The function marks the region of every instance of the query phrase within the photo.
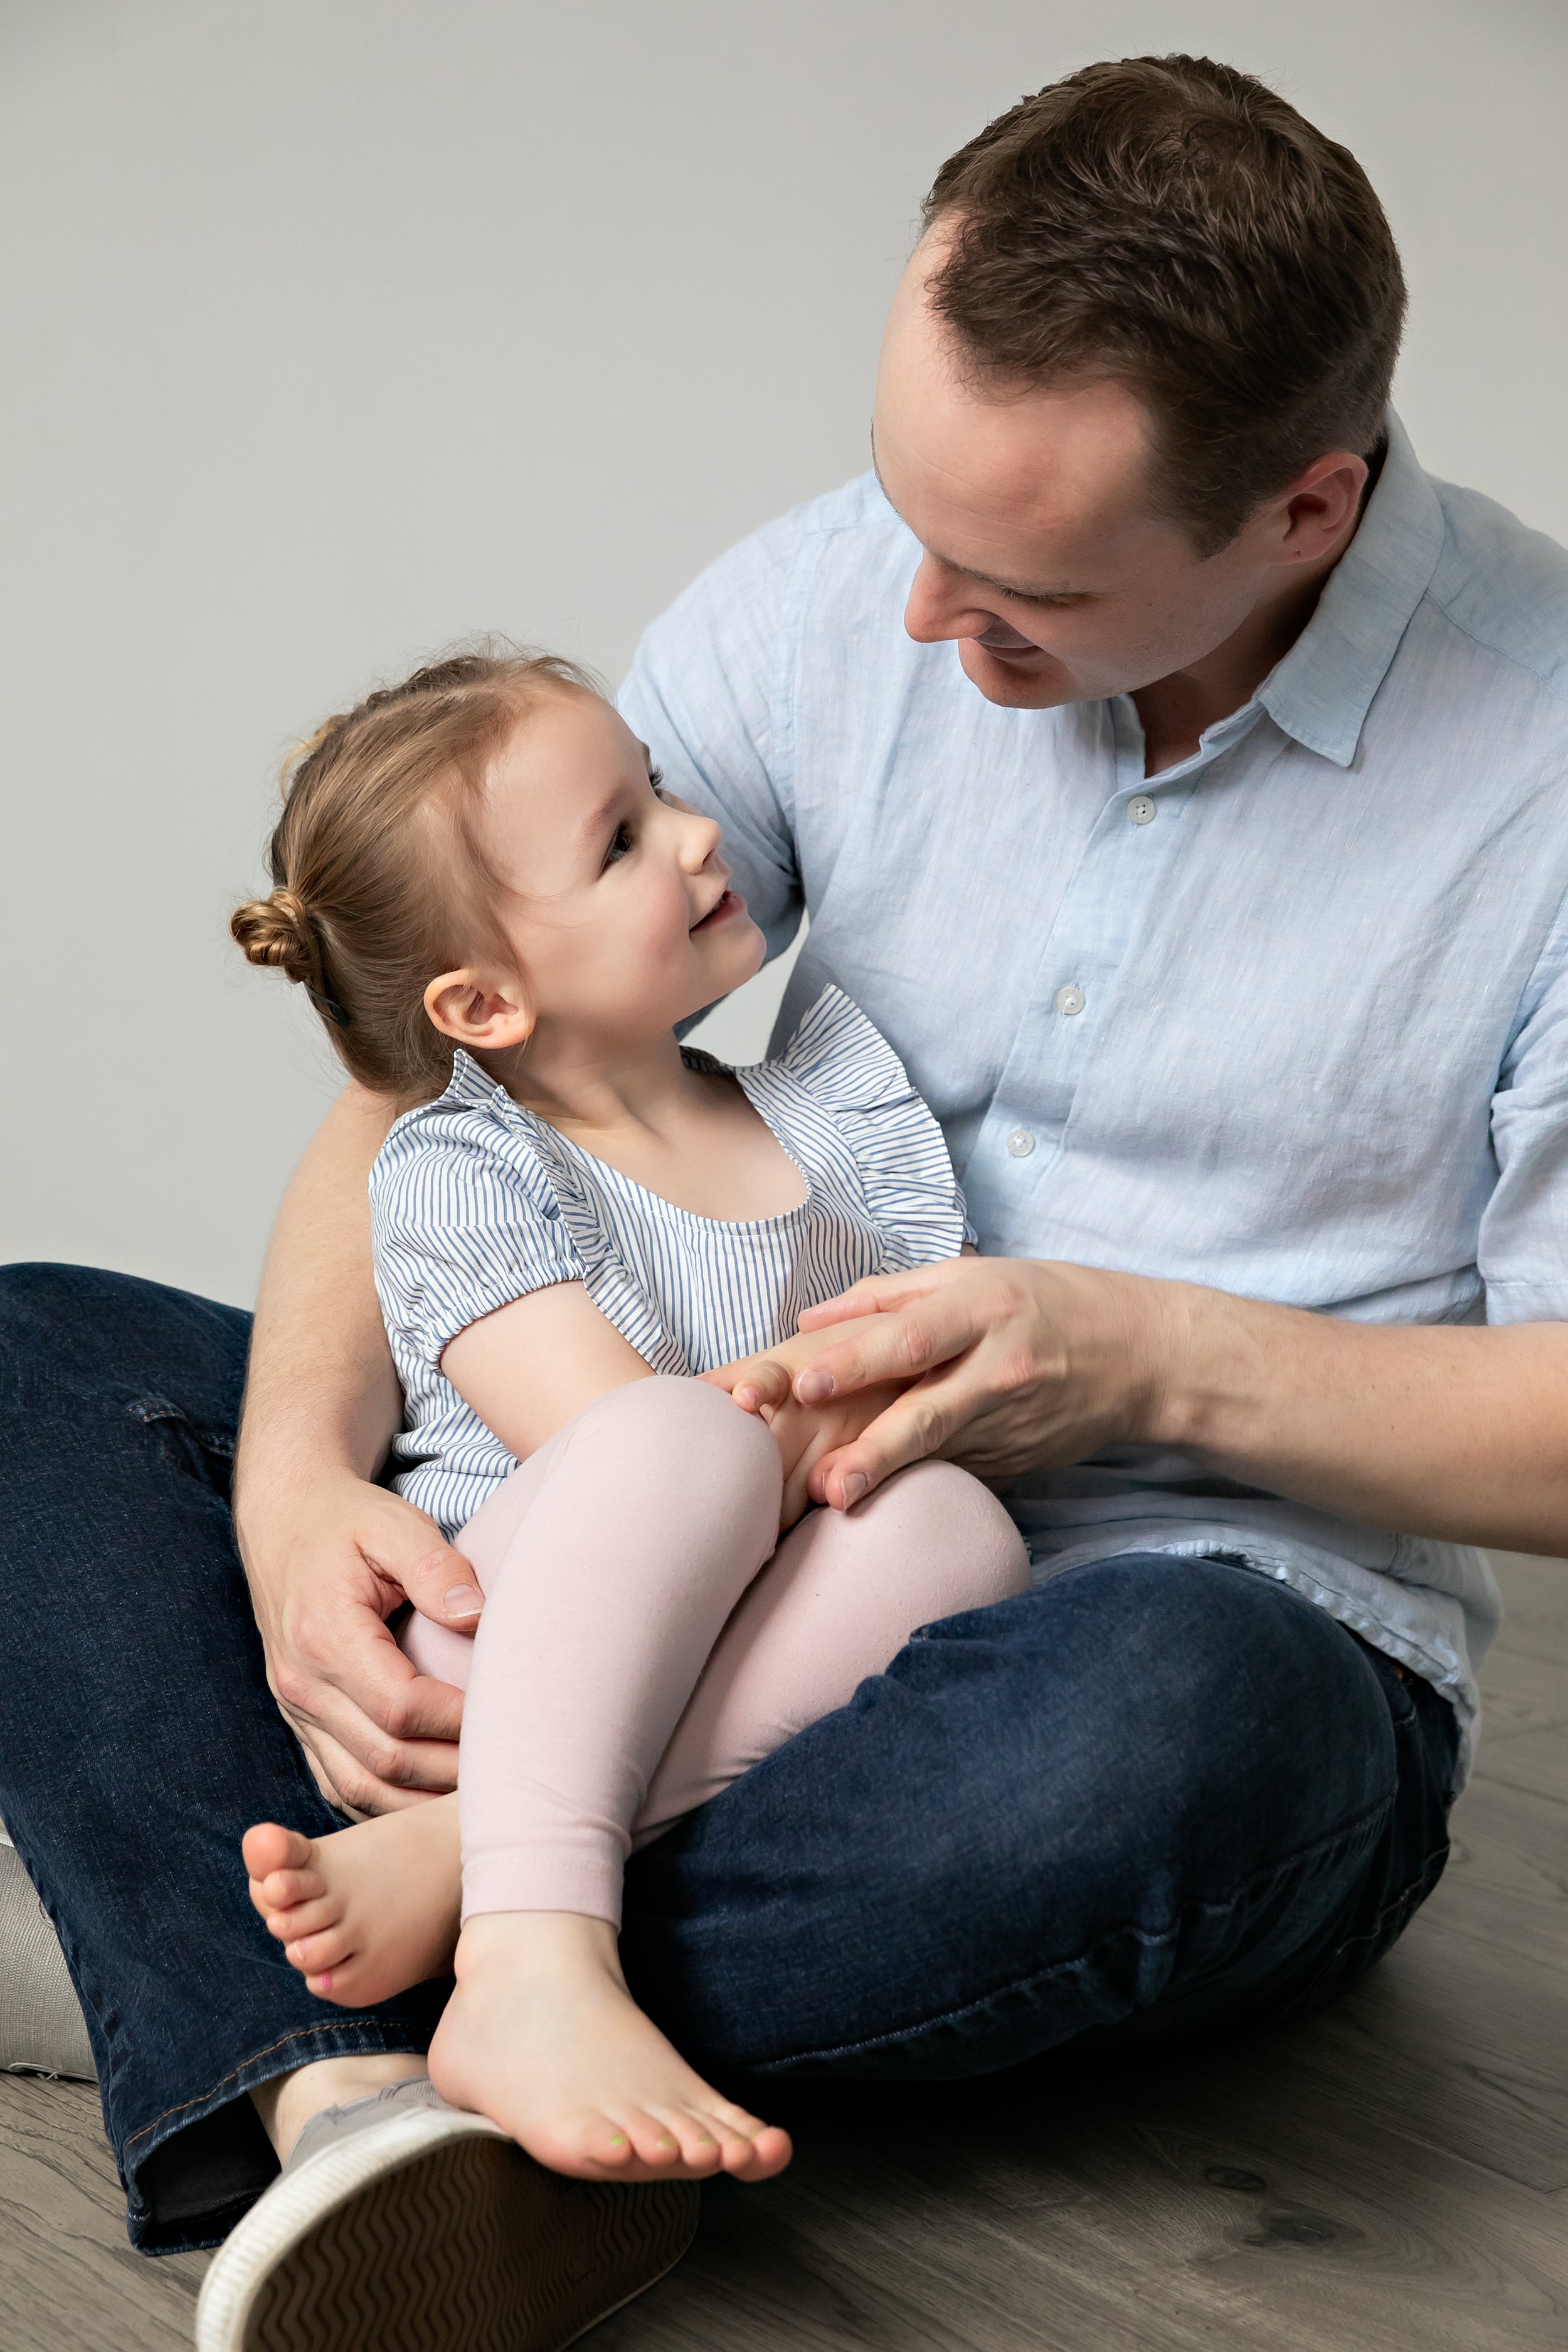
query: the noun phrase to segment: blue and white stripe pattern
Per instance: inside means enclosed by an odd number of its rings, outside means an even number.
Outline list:
[[[798,1208],[767,1220],[729,1223],[701,1217],[665,1201],[584,1150],[518,1103],[460,1051],[446,1094],[396,1122],[370,1175],[376,1285],[405,1402],[405,1429],[395,1444],[397,1490],[452,1534],[515,1466],[514,1458],[441,1373],[439,1358],[449,1340],[478,1318],[540,1287],[581,1281],[590,1297],[656,1372],[695,1375],[793,1334],[801,1311],[864,1278],[956,1255],[970,1230],[942,1131],[888,1043],[844,993],[830,986],[812,1004],[779,1056],[733,1074],[804,1178],[808,1196]],[[721,1070],[713,1057],[688,1048],[691,1066]]]

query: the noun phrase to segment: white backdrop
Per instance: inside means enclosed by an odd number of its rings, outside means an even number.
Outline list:
[[[1568,540],[1563,242],[1568,230],[1568,12],[1560,0],[0,0],[0,873],[5,1016],[0,1255],[100,1262],[247,1302],[276,1198],[333,1084],[332,1064],[298,993],[246,969],[226,938],[228,906],[258,879],[279,755],[325,712],[464,632],[496,627],[621,672],[641,627],[703,563],[766,517],[860,470],[879,328],[926,186],[944,154],[1023,92],[1092,57],[1186,47],[1258,70],[1364,160],[1402,240],[1415,301],[1398,399],[1426,460]],[[719,1014],[728,1050],[760,1051],[767,1002]]]

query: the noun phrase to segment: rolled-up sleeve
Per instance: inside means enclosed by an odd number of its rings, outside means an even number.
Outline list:
[[[1488,1320],[1497,1325],[1535,1320],[1568,1320],[1568,908],[1561,911],[1531,979],[1493,1099],[1491,1123],[1498,1181],[1480,1220],[1477,1262],[1486,1285]]]

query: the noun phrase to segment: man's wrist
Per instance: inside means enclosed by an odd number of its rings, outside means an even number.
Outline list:
[[[232,1506],[237,1541],[247,1565],[256,1552],[268,1549],[274,1538],[307,1515],[318,1515],[323,1503],[334,1493],[366,1483],[359,1467],[343,1452],[313,1450],[305,1461],[296,1454],[284,1458],[242,1450],[236,1465]]]
[[[1131,1406],[1129,1442],[1185,1453],[1200,1452],[1218,1440],[1225,1399],[1237,1383],[1224,1377],[1226,1358],[1241,1341],[1233,1311],[1239,1303],[1219,1291],[1175,1281],[1133,1276],[1125,1307]]]
[[[1246,1465],[1268,1441],[1295,1385],[1313,1371],[1325,1376],[1324,1354],[1350,1336],[1344,1328],[1309,1312],[1195,1285],[1158,1282],[1150,1359],[1153,1372],[1139,1441],[1207,1460]]]

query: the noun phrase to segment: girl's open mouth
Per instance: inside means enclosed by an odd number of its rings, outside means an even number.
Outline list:
[[[742,908],[745,903],[738,893],[727,888],[708,914],[691,928],[692,935],[715,926]]]

